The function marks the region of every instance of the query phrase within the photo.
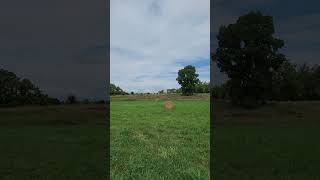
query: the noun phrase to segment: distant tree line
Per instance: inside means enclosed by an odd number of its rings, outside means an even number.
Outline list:
[[[15,73],[2,69],[0,69],[0,106],[13,106],[31,104],[36,105],[59,104],[60,102],[58,99],[50,97],[49,96],[45,94],[29,80],[25,78],[21,78],[17,77]]]
[[[102,100],[91,100],[87,99],[79,100],[76,95],[72,94],[68,95],[65,101],[61,101],[61,103],[66,104],[104,104],[108,101]]]
[[[201,81],[199,80],[194,86],[194,88],[192,90],[193,93],[209,93],[210,91],[210,84],[209,82]],[[166,92],[167,93],[169,94],[172,93],[182,94],[182,88],[178,88],[178,89],[173,88],[171,89],[167,89]],[[165,93],[165,90],[162,90],[158,91],[159,94],[161,94]]]
[[[267,100],[282,101],[292,101],[315,100],[320,100],[320,65],[309,65],[305,64],[299,65],[290,63],[287,61],[281,65],[277,72],[272,75],[272,84],[270,90],[268,94]],[[225,83],[220,85],[215,85],[211,88],[212,92],[213,98],[218,99],[227,99],[231,100],[230,92],[232,87],[230,80]]]
[[[320,100],[320,66],[318,65],[309,66],[306,64],[300,65],[300,66],[286,62],[281,67],[279,71],[274,74],[272,83],[271,100],[288,100],[292,101],[299,100]]]
[[[35,85],[28,79],[19,77],[14,73],[0,68],[0,107],[9,107],[23,105],[49,105],[70,104],[74,104],[105,103],[105,100],[99,100],[91,101],[87,99],[80,100],[73,94],[68,95],[64,101],[51,97],[44,93]]]
[[[209,93],[210,91],[210,83],[208,83],[210,82],[200,81],[196,84],[195,89],[195,93]]]

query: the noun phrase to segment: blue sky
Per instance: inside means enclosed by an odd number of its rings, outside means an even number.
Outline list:
[[[189,64],[194,65],[198,71],[200,80],[209,82],[210,76],[209,54],[210,48],[210,0],[134,0],[111,0],[111,16],[110,20],[111,32],[110,73],[111,82],[116,84],[128,91],[143,92],[156,92],[163,89],[172,88],[178,88],[179,86],[176,80],[178,70]]]

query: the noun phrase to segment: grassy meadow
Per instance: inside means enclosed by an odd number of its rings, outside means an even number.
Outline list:
[[[141,180],[146,179],[150,180],[179,179],[183,180],[194,179],[209,179],[209,162],[210,112],[210,106],[209,95],[199,95],[188,97],[183,97],[179,95],[139,95],[117,96],[111,97],[111,179],[115,180],[128,179],[137,179]],[[167,100],[171,100],[174,104],[173,109],[166,110],[163,103]]]
[[[111,158],[111,179],[115,180],[136,179],[156,180],[169,179],[185,180],[192,179],[209,179],[209,165],[210,109],[209,95],[198,95],[187,97],[171,94],[166,95],[139,95],[117,96],[111,97]],[[320,180],[320,145],[318,141],[320,137],[320,102],[273,102],[261,108],[250,110],[234,107],[227,103],[216,101],[213,107],[214,116],[213,148],[213,178],[225,180],[298,180],[302,179],[311,180]],[[105,105],[93,104],[86,105],[66,105],[42,107],[38,106],[31,106],[0,109],[0,151],[1,155],[0,168],[0,179],[40,179],[52,180],[61,179],[106,179],[107,158],[106,154],[107,142],[106,119],[108,111]],[[164,102],[170,99],[174,104],[173,109],[168,110],[164,109]]]
[[[107,133],[106,128],[106,123],[107,111],[105,105],[64,105],[43,107],[41,106],[33,106],[10,108],[0,108],[0,115],[0,180],[56,180],[85,179],[96,180],[107,179],[106,175],[107,161],[106,155],[107,141],[106,137]]]
[[[297,102],[271,103],[259,109],[249,110],[233,107],[229,103],[215,102],[213,108],[215,115],[215,127],[213,133],[214,147],[212,147],[214,156],[213,179],[226,180],[246,180],[250,179],[257,180],[320,180],[320,144],[318,143],[320,136],[320,102]]]

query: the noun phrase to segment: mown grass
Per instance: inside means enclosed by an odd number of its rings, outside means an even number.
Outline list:
[[[163,106],[164,100],[168,98],[164,96],[152,98],[150,97],[140,100],[135,96],[126,96],[132,100],[123,100],[123,97],[119,99],[111,98],[111,179],[117,180],[120,179],[148,179],[152,180],[165,179],[181,179],[185,180],[192,179],[209,179],[209,136],[210,132],[209,115],[209,102],[208,98],[180,97],[173,98],[174,108],[170,110],[165,110]]]
[[[111,96],[111,101],[151,101],[170,100],[178,100],[182,101],[187,100],[202,100],[209,101],[210,97],[209,94],[195,94],[191,96],[182,96],[181,94],[175,93],[170,93],[166,94],[144,94],[126,95],[121,95]]]
[[[303,102],[301,103],[274,103],[258,109],[252,110],[247,110],[233,107],[226,103],[215,103],[213,110],[215,114],[215,127],[213,133],[214,147],[212,147],[214,156],[213,178],[225,180],[245,180],[249,179],[266,180],[298,180],[302,179],[311,180],[316,180],[320,179],[320,144],[318,143],[320,136],[320,102]]]
[[[107,140],[106,121],[107,113],[105,105],[69,105],[71,106],[28,107],[6,108],[0,110],[0,152],[1,156],[0,165],[0,180],[10,180],[28,180],[53,180],[86,179],[95,180],[107,179],[106,173],[107,163],[106,151],[107,145]]]

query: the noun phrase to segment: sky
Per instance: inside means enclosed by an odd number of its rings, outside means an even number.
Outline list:
[[[99,99],[105,99],[109,74],[107,66],[107,54],[106,50],[108,42],[106,38],[107,32],[107,15],[106,11],[107,7],[105,0],[56,0],[52,1],[34,0],[5,0],[0,2],[0,20],[1,24],[0,33],[0,68],[14,72],[20,77],[29,79],[46,93],[53,97],[63,99],[70,94],[75,94],[78,98]]]
[[[126,91],[143,92],[156,92],[163,89],[176,88],[180,87],[176,80],[177,76],[178,70],[189,64],[195,66],[200,80],[209,82],[210,78],[210,63],[209,59],[210,45],[210,0],[111,0],[110,33],[110,64],[111,82],[119,86]]]
[[[213,0],[213,6],[211,9],[211,50],[214,51],[217,47],[216,35],[220,26],[235,23],[239,16],[243,15],[252,10],[260,10],[263,14],[273,16],[276,31],[275,36],[284,40],[285,45],[281,52],[285,54],[290,61],[297,64],[300,64],[305,62],[309,64],[319,64],[320,62],[320,5],[320,1],[316,0],[301,1],[283,0],[241,0],[243,1],[235,0]],[[212,82],[218,84],[226,80],[226,76],[220,73],[218,69],[213,64],[211,71],[211,76]]]
[[[202,81],[209,81],[209,54],[210,48],[214,51],[217,42],[214,38],[220,26],[234,23],[238,17],[252,10],[261,10],[264,14],[273,16],[276,30],[276,36],[285,40],[285,46],[282,51],[292,62],[299,63],[320,63],[320,2],[316,0],[301,1],[283,0],[211,0],[214,7],[210,10],[209,0],[111,0],[110,18],[107,14],[108,7],[105,0],[57,0],[53,1],[33,0],[5,0],[0,2],[0,67],[13,72],[21,77],[30,79],[46,93],[53,97],[64,98],[71,93],[80,97],[98,99],[105,98],[110,76],[112,82],[129,91],[144,92],[179,87],[176,80],[178,70],[189,64],[195,65]],[[223,81],[225,77],[213,66],[211,76],[213,82]],[[107,49],[110,48],[111,68],[109,73]],[[110,24],[110,42],[107,38],[109,34],[107,27]],[[212,30],[210,34],[210,25]]]

